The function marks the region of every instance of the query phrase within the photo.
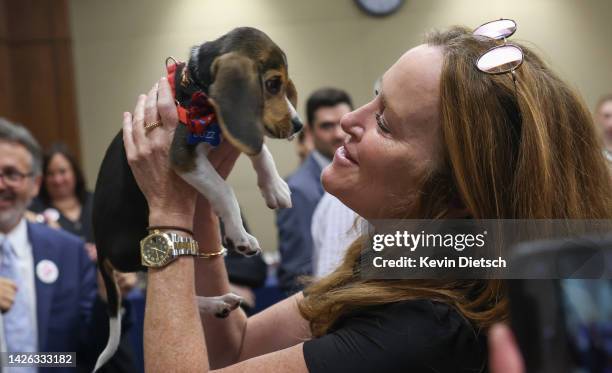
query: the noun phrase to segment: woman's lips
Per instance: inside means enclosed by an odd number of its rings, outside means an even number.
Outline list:
[[[334,160],[337,160],[336,159],[341,163],[345,165],[357,165],[357,163],[346,148],[345,146],[340,146],[336,151],[334,156]]]

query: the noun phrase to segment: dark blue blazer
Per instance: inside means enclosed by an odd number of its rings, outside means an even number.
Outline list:
[[[59,276],[55,282],[48,284],[41,281],[34,270],[37,314],[37,319],[39,350],[44,352],[49,351],[77,352],[77,362],[81,362],[78,356],[86,356],[91,345],[88,337],[90,333],[92,313],[97,292],[95,265],[88,256],[85,250],[83,241],[74,235],[39,224],[28,223],[28,237],[32,246],[33,253],[34,267],[42,260],[50,260],[58,266]],[[53,369],[52,372],[74,371],[66,369]],[[40,369],[41,373],[47,369]]]
[[[312,250],[313,242],[311,232],[312,216],[316,207],[324,192],[320,179],[322,169],[311,153],[299,168],[287,180],[291,192],[292,208],[277,210],[277,219],[279,250],[281,262],[277,273],[280,287],[285,293],[291,293],[301,290],[302,286],[298,280],[299,276],[312,274]]]

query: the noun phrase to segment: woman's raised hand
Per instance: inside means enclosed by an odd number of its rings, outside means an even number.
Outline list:
[[[170,147],[178,122],[178,116],[171,89],[166,78],[162,77],[153,87],[148,94],[139,96],[133,114],[125,112],[123,116],[123,139],[128,161],[136,180],[148,203],[150,213],[149,218],[149,225],[171,225],[191,228],[197,194],[195,190],[173,171],[170,165],[169,154]],[[145,126],[160,120],[162,125],[145,131]]]

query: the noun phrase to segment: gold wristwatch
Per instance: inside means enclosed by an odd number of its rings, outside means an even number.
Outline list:
[[[153,230],[149,235],[140,241],[141,251],[141,261],[143,266],[155,268],[159,268],[167,265],[180,256],[185,255],[197,256],[199,251],[197,242],[193,238],[184,236],[174,233],[163,232],[158,230]]]

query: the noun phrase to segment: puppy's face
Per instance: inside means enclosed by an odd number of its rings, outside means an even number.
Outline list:
[[[209,47],[200,47],[201,55],[208,49],[217,53],[212,59],[210,65],[210,77],[209,96],[216,110],[219,123],[226,138],[242,151],[250,155],[257,154],[261,151],[264,135],[275,138],[287,138],[300,131],[303,126],[295,109],[297,94],[294,84],[289,77],[285,55],[279,47],[261,31],[250,28],[241,28],[232,31],[216,41]],[[198,57],[202,61],[206,61],[205,57]]]
[[[262,119],[265,135],[275,138],[287,138],[301,130],[302,124],[297,115],[295,108],[297,101],[297,92],[293,83],[288,77],[286,65],[284,65],[279,68],[271,68],[262,73],[262,82],[264,105]]]

